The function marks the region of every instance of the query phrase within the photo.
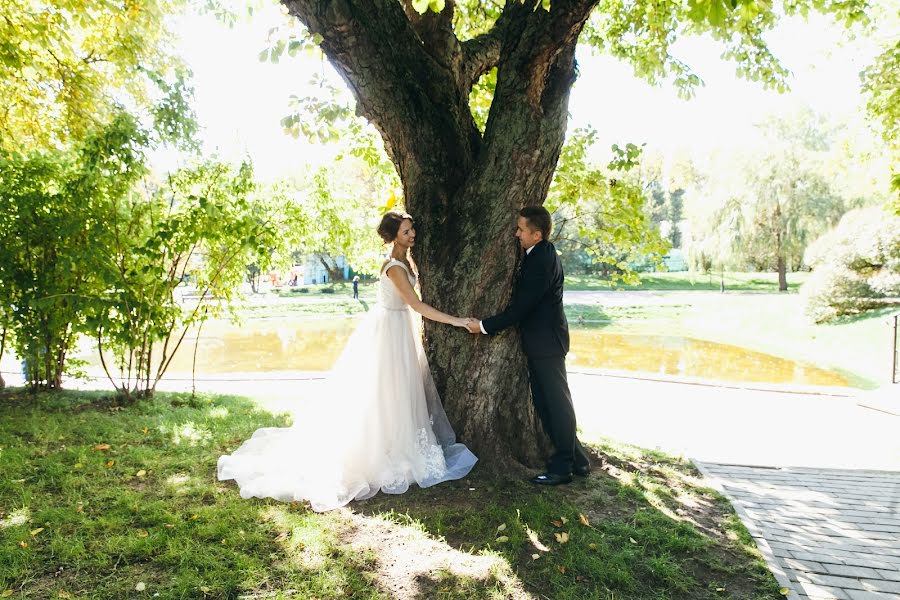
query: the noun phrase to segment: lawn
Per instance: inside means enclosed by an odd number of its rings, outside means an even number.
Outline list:
[[[165,394],[129,406],[99,393],[65,392],[34,397],[15,390],[0,396],[0,596],[19,598],[555,598],[595,598],[774,599],[782,596],[727,502],[703,484],[691,465],[659,453],[610,444],[599,447],[594,474],[563,489],[538,489],[524,482],[524,469],[480,464],[468,479],[396,496],[379,496],[327,514],[311,513],[303,504],[241,499],[234,485],[215,481],[216,457],[235,448],[258,427],[286,424],[287,417],[268,414],[249,401],[238,397]]]

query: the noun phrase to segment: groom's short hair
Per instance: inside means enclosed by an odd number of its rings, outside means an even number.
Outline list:
[[[552,229],[552,219],[548,210],[541,206],[526,206],[520,210],[519,216],[524,217],[529,227],[533,230],[539,230],[542,234],[542,239],[548,240]]]

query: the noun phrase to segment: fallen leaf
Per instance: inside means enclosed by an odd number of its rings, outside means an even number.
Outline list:
[[[779,593],[784,596],[789,596],[790,594],[790,589],[786,587],[782,587],[781,589],[780,587]]]
[[[205,594],[210,592],[211,590],[212,589],[206,586],[202,586],[198,589]]]
[[[80,463],[75,463],[77,464],[74,464],[73,468],[77,470],[78,469],[80,469],[84,466]]]
[[[629,540],[632,544],[637,544],[637,541],[630,537]]]
[[[558,520],[551,520],[550,523],[556,527],[562,527],[563,524],[562,521]]]
[[[175,527],[174,525],[169,523],[165,523],[164,526],[165,528],[169,528],[170,529]]]
[[[497,531],[498,533],[504,531],[506,528],[506,524],[504,523],[497,527]]]
[[[136,474],[137,477],[141,478],[145,477],[147,473],[146,470],[140,469]]]
[[[149,429],[146,427],[145,427],[142,429],[142,433],[145,435],[147,435],[149,433]]]
[[[587,527],[591,527],[588,519],[583,513],[579,513],[579,520],[581,524]]]
[[[556,533],[554,534],[556,539],[558,543],[563,544],[567,543],[569,540],[569,534],[566,532],[559,532],[561,533]]]
[[[76,506],[75,511],[77,513],[83,513],[83,505],[80,501]]]
[[[285,541],[288,537],[288,533],[286,532],[281,532],[274,540],[274,541],[279,542]]]
[[[147,585],[143,582],[138,582],[135,587],[135,590],[141,592],[145,590]]]
[[[531,557],[534,560],[536,560],[540,558],[540,554],[532,554]]]
[[[562,574],[565,574],[567,569],[566,568],[566,567],[561,565],[557,567],[558,571]]]
[[[192,514],[190,518],[190,520],[196,520],[200,517],[196,514]]]
[[[110,460],[106,462],[105,465],[108,468],[110,468],[115,465],[115,460]]]
[[[28,547],[28,543],[23,540],[24,541],[20,541],[18,545],[23,549]]]
[[[509,541],[509,540],[508,536],[500,536],[496,538],[496,542],[499,543],[505,543]]]
[[[567,524],[568,520],[568,519],[564,517],[560,517],[560,519],[563,524]]]
[[[30,531],[30,535],[33,537],[35,536],[44,530],[43,526]]]
[[[583,576],[579,575],[577,576],[576,577],[576,581],[578,582],[582,582],[586,579]]]
[[[67,599],[71,598],[71,595],[67,592],[61,589],[58,593],[58,598],[63,599]]]
[[[714,590],[717,592],[725,592],[726,590],[726,588],[724,587],[718,587]]]
[[[111,445],[106,443],[100,443],[102,444],[97,444],[94,446],[94,450],[101,451],[107,451],[111,449]]]
[[[147,530],[143,529],[139,529],[137,533],[138,537],[143,538],[145,538],[149,536],[149,532]]]
[[[0,593],[0,597],[7,597],[12,596],[14,592],[10,589],[8,589]]]
[[[595,543],[591,543],[588,545],[590,549],[597,549],[598,545]]]

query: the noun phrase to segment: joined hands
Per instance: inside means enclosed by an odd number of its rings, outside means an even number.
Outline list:
[[[477,319],[471,317],[461,318],[461,322],[460,326],[466,329],[473,334],[481,334],[480,321]]]

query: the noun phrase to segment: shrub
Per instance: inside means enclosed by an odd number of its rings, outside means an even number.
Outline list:
[[[900,216],[887,212],[880,208],[875,207],[848,212],[836,227],[813,243],[806,252],[806,260],[813,268],[813,273],[802,288],[807,314],[817,322],[824,322],[840,316],[855,314],[868,310],[900,304]]]

